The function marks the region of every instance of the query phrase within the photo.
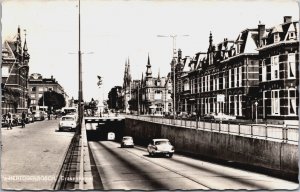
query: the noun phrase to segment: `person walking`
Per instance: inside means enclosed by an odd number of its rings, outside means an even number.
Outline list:
[[[25,123],[26,115],[24,111],[22,113],[22,128],[25,128]]]
[[[6,129],[12,129],[12,115],[9,111],[7,116],[8,120],[8,128]]]

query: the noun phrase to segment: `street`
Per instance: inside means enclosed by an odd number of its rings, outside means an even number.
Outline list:
[[[58,173],[61,167],[67,149],[74,134],[74,132],[57,132],[58,124],[58,120],[47,120],[43,121],[38,121],[30,124],[26,124],[26,128],[21,128],[21,126],[13,127],[12,131],[5,128],[1,128],[2,136],[2,156],[1,160],[2,172],[2,189],[11,189],[15,190],[26,189],[36,190],[41,189],[46,189],[50,190],[52,189]]]
[[[112,141],[100,141],[98,142],[88,142],[95,161],[96,166],[100,175],[104,190],[124,189],[157,190],[166,189],[170,190],[181,189],[189,190],[193,189],[204,190],[211,190],[240,189],[255,190],[298,189],[298,184],[293,182],[287,181],[262,174],[252,172],[207,162],[174,153],[173,158],[157,157],[149,157],[146,148],[138,146],[134,148],[120,148],[120,144]]]

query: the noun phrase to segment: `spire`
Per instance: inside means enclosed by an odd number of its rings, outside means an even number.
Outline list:
[[[130,65],[129,61],[129,57],[128,56],[127,70],[127,81],[129,85],[132,79],[131,78]]]
[[[30,58],[30,54],[29,56],[28,51],[26,37],[27,33],[26,35],[26,29],[24,29],[25,37],[23,49],[23,60],[24,62],[28,62]]]
[[[143,72],[142,73],[141,84],[141,88],[143,84],[143,78],[144,80],[143,76]]]
[[[127,70],[128,72],[127,68],[128,64],[127,66],[127,62],[125,59],[125,67],[123,81],[123,87],[124,89],[127,85]]]
[[[18,26],[17,33],[17,38],[15,43],[16,47],[16,50],[17,56],[19,59],[20,60],[21,60],[22,54],[22,48],[21,37],[20,26]]]
[[[150,61],[149,52],[148,55],[148,61],[146,67],[147,67],[146,74],[146,78],[151,78],[152,76],[151,66]]]
[[[213,39],[212,38],[212,34],[210,30],[209,41],[209,45],[212,46]]]

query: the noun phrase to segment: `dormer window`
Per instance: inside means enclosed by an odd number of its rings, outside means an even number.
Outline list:
[[[296,39],[296,37],[295,32],[289,32],[288,36],[288,40]]]
[[[279,33],[274,33],[274,43],[281,41],[280,40],[280,38]]]

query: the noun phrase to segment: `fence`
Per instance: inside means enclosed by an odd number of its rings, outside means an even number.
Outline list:
[[[128,118],[145,121],[162,124],[178,126],[188,128],[217,132],[231,134],[248,137],[254,137],[262,139],[270,139],[279,140],[285,142],[297,142],[298,144],[299,139],[299,135],[298,126],[288,125],[279,125],[257,124],[252,124],[232,123],[228,122],[200,121],[196,121],[181,119],[167,119],[162,117],[144,116],[138,116],[126,115],[126,118]]]

